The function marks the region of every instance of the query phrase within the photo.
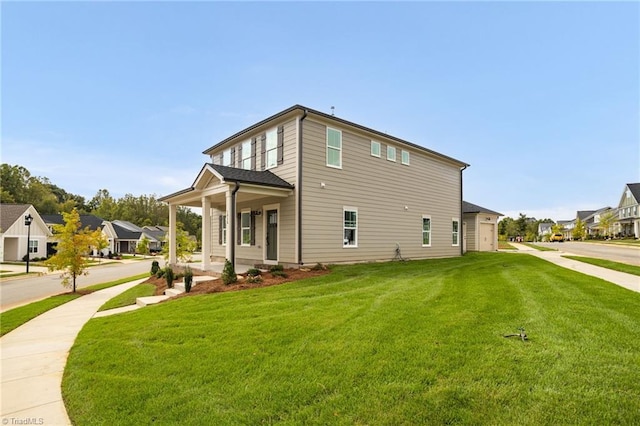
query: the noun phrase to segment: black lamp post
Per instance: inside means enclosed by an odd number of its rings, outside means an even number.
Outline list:
[[[27,275],[29,272],[30,252],[30,227],[33,220],[33,218],[29,213],[28,215],[24,217],[25,221],[25,225],[26,225],[28,229],[27,246],[27,251],[26,270]]]

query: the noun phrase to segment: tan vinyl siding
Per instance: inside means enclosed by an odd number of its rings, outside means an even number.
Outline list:
[[[371,157],[371,139],[342,127],[342,169],[326,167],[326,126],[318,121],[307,119],[304,123],[303,210],[303,259],[304,263],[327,262],[343,262],[392,259],[398,242],[404,258],[420,258],[455,256],[460,254],[460,247],[452,246],[451,219],[460,217],[460,168],[456,165],[428,155],[420,150],[380,139],[382,158]],[[343,248],[343,207],[354,207],[358,209],[358,248]],[[396,148],[396,156],[403,149],[410,152],[411,162],[409,166],[396,162],[387,161],[385,154],[388,143]],[[422,247],[422,215],[430,215],[432,220],[431,247]]]
[[[478,251],[478,247],[477,244],[478,240],[477,219],[477,214],[465,214],[463,220],[466,225],[466,251]]]

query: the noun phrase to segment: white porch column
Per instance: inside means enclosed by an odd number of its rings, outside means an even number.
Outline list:
[[[232,208],[232,201],[233,199],[232,190],[229,188],[226,193],[226,218],[227,222],[226,233],[226,248],[225,255],[226,259],[230,260],[232,256],[232,244],[236,244],[233,240],[233,233],[234,231],[231,226],[232,220],[231,216]]]
[[[211,242],[211,203],[210,199],[206,197],[202,197],[202,264],[202,268],[204,272],[210,268]]]
[[[176,222],[176,218],[177,206],[174,204],[170,204],[169,207],[169,264],[174,266],[177,262],[176,249],[176,238],[177,234],[176,229],[177,229]]]

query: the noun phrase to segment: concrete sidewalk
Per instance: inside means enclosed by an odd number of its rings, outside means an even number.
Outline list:
[[[523,244],[513,243],[509,243],[513,246],[517,248],[519,252],[524,252],[548,261],[565,268],[569,269],[599,278],[636,292],[640,292],[640,276],[624,273],[578,261],[562,257],[564,255],[574,255],[570,253],[561,251],[543,251],[532,248]]]
[[[50,425],[66,425],[71,424],[66,412],[61,393],[61,382],[68,354],[79,332],[86,323],[106,301],[146,280],[141,279],[102,290],[81,297],[42,314],[0,338],[1,364],[1,397],[0,418],[3,424],[24,424],[29,419],[33,424]]]

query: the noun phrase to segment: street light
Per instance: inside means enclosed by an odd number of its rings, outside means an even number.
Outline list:
[[[30,252],[30,227],[33,220],[33,218],[29,213],[28,215],[24,217],[25,221],[25,225],[26,225],[28,229],[27,244],[27,251],[26,270],[27,275],[29,272]]]

